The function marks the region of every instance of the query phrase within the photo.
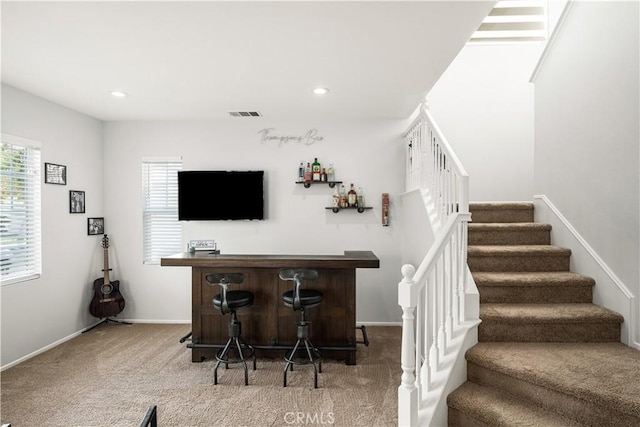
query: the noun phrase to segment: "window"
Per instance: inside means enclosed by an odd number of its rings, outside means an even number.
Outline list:
[[[486,44],[535,42],[544,42],[548,36],[548,24],[546,0],[510,0],[508,1],[499,1],[469,40],[473,44]]]
[[[178,191],[177,172],[183,168],[181,158],[147,158],[142,161],[143,207],[143,263],[148,264],[159,264],[161,257],[177,253],[182,251],[182,227],[178,219]]]
[[[0,147],[0,276],[2,285],[6,285],[40,277],[41,271],[41,198],[40,143],[9,135],[3,134]]]

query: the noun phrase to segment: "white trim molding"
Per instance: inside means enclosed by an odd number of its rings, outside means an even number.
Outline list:
[[[615,311],[624,316],[625,320],[622,326],[622,342],[639,350],[640,344],[636,335],[639,325],[640,319],[636,297],[623,282],[563,215],[546,195],[534,195],[534,202],[535,222],[549,223],[552,227],[552,238],[553,244],[572,249],[571,266],[576,272],[593,277],[597,281],[594,290],[594,303]]]

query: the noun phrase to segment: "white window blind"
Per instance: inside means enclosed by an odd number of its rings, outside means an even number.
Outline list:
[[[471,36],[470,43],[475,44],[484,44],[536,42],[545,41],[548,37],[547,1],[543,0],[509,0],[507,1],[498,1],[492,10],[475,33]]]
[[[2,285],[10,284],[40,277],[41,271],[41,193],[40,148],[39,143],[10,135],[3,134],[0,150],[0,276]]]
[[[177,253],[182,251],[182,227],[178,219],[178,189],[177,172],[182,169],[182,162],[180,158],[147,158],[142,161],[143,197],[143,263],[148,264],[158,264],[161,257]]]

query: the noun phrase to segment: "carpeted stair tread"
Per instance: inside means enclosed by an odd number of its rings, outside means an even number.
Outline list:
[[[477,286],[485,286],[489,287],[494,286],[507,287],[511,286],[515,287],[530,286],[538,287],[559,286],[573,286],[594,287],[595,281],[593,278],[572,272],[473,272],[472,275]]]
[[[480,294],[480,303],[534,303],[538,304],[553,303],[591,303],[593,299],[593,287],[596,282],[592,278],[568,271],[559,271],[555,272],[473,272],[472,275]]]
[[[550,245],[550,237],[551,225],[531,222],[526,222],[522,223],[468,223],[468,245]]]
[[[467,253],[467,264],[472,272],[481,271],[518,271],[522,272],[529,271],[569,271],[571,250],[551,245],[469,245]]]
[[[494,388],[486,387],[470,382],[466,382],[447,397],[447,403],[449,408],[449,425],[464,427],[475,424],[491,426],[531,426],[562,427],[581,426],[576,422],[550,411],[543,410],[538,406],[513,397]]]
[[[524,388],[518,390],[508,390],[513,395],[526,394],[526,384],[532,384],[570,397],[592,408],[595,404],[602,409],[598,412],[614,411],[623,414],[626,419],[633,418],[640,422],[640,351],[619,343],[480,343],[469,350],[466,354],[467,361],[482,368],[494,371],[521,382]],[[541,400],[545,399],[544,393],[539,396]],[[555,404],[552,399],[545,404]],[[537,396],[527,395],[527,399]],[[559,402],[560,410],[565,411]],[[579,416],[579,406],[576,410]]]
[[[514,323],[580,323],[584,322],[591,323],[620,323],[625,320],[620,314],[594,304],[501,304],[487,303],[480,306],[480,318],[485,322]]]
[[[533,211],[534,207],[533,203],[527,202],[512,202],[508,203],[470,203],[469,210],[471,213],[471,221],[474,223],[485,223],[508,222],[512,223],[516,222],[533,222],[534,218]]]
[[[571,256],[571,250],[567,248],[563,248],[550,245],[468,245],[468,256],[482,256],[486,257],[495,256],[520,256],[524,257],[537,256]]]

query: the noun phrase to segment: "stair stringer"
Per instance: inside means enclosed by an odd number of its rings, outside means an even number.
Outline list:
[[[593,303],[620,313],[625,319],[621,326],[621,341],[632,348],[640,349],[640,342],[635,341],[639,319],[637,300],[633,294],[600,257],[588,243],[562,214],[546,195],[534,195],[534,209],[535,223],[546,223],[552,225],[552,244],[563,247],[571,248],[572,254],[570,260],[571,271],[578,271],[596,280],[593,293]]]

